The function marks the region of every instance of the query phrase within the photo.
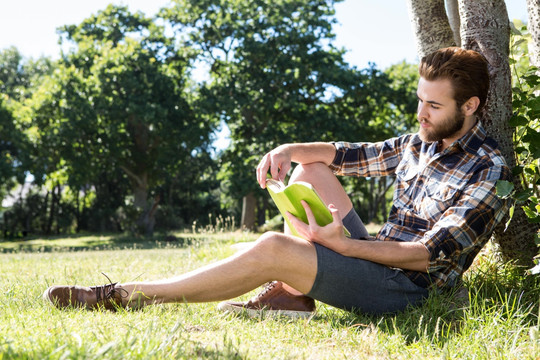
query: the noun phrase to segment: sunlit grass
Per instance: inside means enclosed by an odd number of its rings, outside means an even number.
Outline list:
[[[514,266],[504,266],[488,251],[483,253],[464,280],[469,289],[469,303],[450,294],[432,295],[424,306],[395,315],[375,317],[349,313],[318,303],[317,315],[307,320],[268,317],[252,318],[223,314],[216,311],[215,304],[172,304],[149,307],[141,311],[93,312],[82,310],[59,311],[42,301],[41,294],[50,284],[76,284],[93,285],[108,282],[100,273],[106,273],[113,281],[150,280],[176,275],[231,255],[236,249],[231,245],[254,240],[256,235],[241,232],[175,234],[177,241],[149,241],[119,240],[113,236],[90,236],[54,240],[56,248],[48,247],[46,252],[26,250],[0,254],[2,276],[0,280],[0,358],[55,359],[73,358],[96,359],[234,358],[243,359],[417,359],[538,359],[540,355],[540,340],[538,336],[540,285],[537,277],[524,277]],[[37,248],[48,245],[48,239],[35,239]],[[92,244],[98,241],[102,250],[95,250]],[[190,241],[180,241],[181,236]]]

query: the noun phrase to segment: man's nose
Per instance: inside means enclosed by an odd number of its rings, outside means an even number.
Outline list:
[[[423,103],[419,102],[418,105],[417,112],[417,116],[418,120],[425,119],[429,118],[428,117],[428,113]]]

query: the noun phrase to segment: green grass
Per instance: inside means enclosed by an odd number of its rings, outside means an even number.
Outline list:
[[[424,306],[391,316],[369,316],[349,313],[318,303],[317,315],[307,320],[293,320],[277,317],[252,318],[223,314],[215,310],[215,304],[171,304],[148,307],[141,311],[99,312],[76,310],[59,311],[42,301],[41,294],[50,284],[101,284],[107,282],[100,272],[106,273],[114,281],[151,280],[175,275],[228,256],[234,252],[233,244],[254,240],[257,236],[237,232],[231,233],[176,234],[179,242],[153,241],[139,241],[111,236],[84,236],[52,240],[42,239],[16,243],[0,243],[0,260],[2,276],[0,280],[0,359],[108,359],[169,359],[173,358],[290,359],[535,359],[540,359],[539,317],[540,277],[523,277],[515,267],[501,264],[488,249],[479,257],[465,279],[470,295],[470,305],[453,294],[432,295]]]

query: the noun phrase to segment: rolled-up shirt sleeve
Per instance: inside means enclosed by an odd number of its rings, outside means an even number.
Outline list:
[[[337,142],[332,143],[336,149],[336,155],[329,167],[336,175],[353,176],[385,176],[392,175],[402,158],[404,148],[407,144],[410,137],[411,136],[407,135],[402,137],[389,139],[385,141],[372,143],[358,142],[359,143]]]

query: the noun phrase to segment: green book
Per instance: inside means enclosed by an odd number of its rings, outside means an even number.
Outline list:
[[[309,205],[319,226],[323,226],[327,225],[333,221],[332,215],[326,204],[322,200],[315,190],[312,185],[306,182],[296,182],[287,186],[283,182],[273,179],[267,179],[266,186],[273,200],[286,222],[293,235],[300,236],[296,229],[290,223],[286,214],[288,212],[301,220],[305,223],[308,224],[307,216],[301,202],[302,199]],[[349,232],[344,226],[344,232],[346,236],[351,237]]]

